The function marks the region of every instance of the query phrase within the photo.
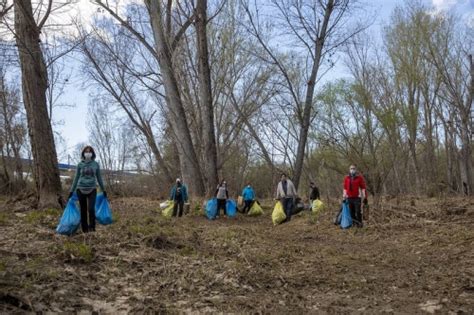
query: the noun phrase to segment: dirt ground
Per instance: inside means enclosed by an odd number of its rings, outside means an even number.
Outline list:
[[[0,202],[0,313],[45,312],[75,312],[108,314],[153,312],[170,313],[186,312],[265,313],[323,313],[470,314],[474,314],[474,199],[420,199],[412,198],[384,200],[380,209],[371,209],[371,219],[365,228],[342,230],[331,223],[338,205],[332,204],[317,218],[306,212],[295,216],[291,222],[273,227],[271,220],[271,202],[264,204],[265,214],[257,218],[241,216],[210,221],[197,212],[180,219],[165,219],[158,211],[159,201],[135,198],[111,199],[115,223],[108,226],[99,226],[97,232],[69,237],[57,235],[54,230],[61,214],[60,210],[34,211],[23,203]]]

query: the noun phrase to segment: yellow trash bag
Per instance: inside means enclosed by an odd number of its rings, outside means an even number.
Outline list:
[[[312,213],[317,215],[322,211],[323,211],[325,206],[323,202],[317,199],[313,201],[312,208]]]
[[[286,215],[284,211],[282,203],[279,200],[276,204],[272,213],[272,220],[274,225],[277,225],[281,223],[286,219]]]
[[[250,210],[247,215],[250,216],[258,216],[263,214],[263,210],[257,201],[254,201],[254,202]]]
[[[162,211],[162,214],[164,217],[171,218],[173,215],[174,202],[170,202],[168,206]]]

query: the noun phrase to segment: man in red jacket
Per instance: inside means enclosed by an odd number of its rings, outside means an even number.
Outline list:
[[[355,226],[359,227],[363,226],[362,220],[361,205],[361,200],[363,200],[364,204],[368,204],[367,203],[366,185],[363,176],[357,173],[356,165],[351,165],[349,175],[345,176],[344,183],[343,198],[348,201],[351,213],[352,218]]]

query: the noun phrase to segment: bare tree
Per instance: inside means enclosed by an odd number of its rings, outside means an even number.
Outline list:
[[[302,91],[302,85],[298,86],[287,65],[278,52],[264,36],[261,31],[262,27],[259,21],[258,8],[253,9],[247,4],[245,5],[249,24],[249,32],[256,37],[264,49],[270,62],[276,65],[280,72],[285,92],[293,106],[299,126],[297,138],[298,142],[294,160],[295,160],[293,177],[296,187],[299,184],[302,172],[306,146],[314,107],[314,93],[317,79],[321,76],[319,72],[325,56],[329,57],[335,50],[355,34],[361,31],[364,27],[358,26],[341,33],[341,29],[347,27],[347,18],[353,3],[346,0],[310,1],[289,1],[271,0],[274,15],[283,26],[280,31],[291,39],[293,44],[297,46],[296,54],[302,54],[302,58],[308,66],[306,74],[306,88]]]
[[[23,166],[21,158],[21,153],[26,141],[26,125],[21,111],[20,92],[16,86],[12,84],[8,84],[6,78],[6,72],[3,64],[0,68],[0,149],[3,172],[0,176],[3,180],[3,184],[7,186],[7,191],[12,192],[16,191],[24,186],[23,173]]]
[[[161,1],[155,0],[149,0],[145,1],[146,6],[149,14],[154,40],[154,45],[151,45],[133,26],[120,16],[105,3],[99,0],[94,1],[109,13],[133,34],[151,53],[156,59],[159,65],[166,97],[166,102],[170,121],[179,152],[179,160],[182,174],[184,179],[189,185],[191,194],[204,195],[205,190],[203,180],[200,164],[194,147],[178,85],[176,73],[173,62],[173,55],[177,45],[183,35],[191,24],[194,18],[193,14],[186,18],[183,24],[173,27],[173,1],[169,0],[166,6]]]
[[[169,169],[164,161],[157,142],[155,138],[155,132],[152,127],[154,117],[157,111],[156,109],[151,109],[147,107],[147,102],[144,97],[140,97],[141,93],[140,88],[150,89],[155,93],[161,93],[153,87],[141,84],[145,79],[133,67],[137,52],[135,51],[134,46],[125,45],[125,42],[130,40],[127,36],[119,31],[111,24],[103,22],[101,32],[95,25],[93,28],[93,33],[88,35],[82,35],[80,49],[86,59],[83,65],[84,73],[103,91],[108,94],[112,104],[116,104],[127,116],[130,121],[144,136],[153,153],[158,167],[166,182],[171,182],[172,180]],[[113,40],[105,38],[109,35]],[[149,77],[154,74],[148,74]],[[105,31],[106,35],[102,35]],[[138,82],[135,78],[139,78]]]
[[[199,67],[200,98],[202,109],[202,129],[204,144],[204,170],[203,174],[206,179],[206,187],[207,195],[211,195],[217,185],[218,176],[217,173],[217,156],[216,139],[214,129],[214,112],[212,96],[211,73],[209,62],[207,27],[208,20],[207,15],[207,0],[197,0],[196,13],[197,17],[195,23],[196,27],[198,63]]]
[[[39,208],[57,206],[57,195],[61,193],[61,186],[57,164],[57,157],[51,123],[48,116],[46,92],[48,86],[47,71],[40,45],[40,32],[51,12],[52,0],[49,1],[48,7],[41,20],[37,23],[34,16],[31,0],[14,0],[15,16],[15,36],[18,49],[21,69],[23,98],[27,116],[28,128],[34,163],[34,174]]]

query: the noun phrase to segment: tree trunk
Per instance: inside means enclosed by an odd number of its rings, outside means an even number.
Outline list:
[[[156,50],[166,95],[166,101],[169,109],[170,121],[176,141],[183,180],[187,183],[190,190],[190,194],[194,195],[203,196],[205,192],[200,168],[196,153],[194,149],[184,109],[180,95],[179,89],[172,62],[171,45],[164,31],[161,3],[159,0],[147,0],[146,2],[150,16],[151,24],[155,41]]]
[[[298,143],[297,153],[295,165],[295,170],[293,178],[295,188],[298,189],[299,184],[302,172],[306,146],[311,118],[311,112],[313,105],[313,99],[316,80],[320,64],[323,49],[326,37],[329,21],[334,8],[334,0],[329,0],[326,6],[324,18],[321,30],[316,40],[315,51],[315,57],[312,68],[307,87],[305,100],[301,125],[300,135]]]
[[[173,179],[165,162],[161,154],[157,144],[154,137],[153,132],[150,125],[148,124],[145,125],[144,130],[145,137],[149,146],[155,158],[157,164],[160,170],[162,171],[165,181],[169,184],[173,183]]]
[[[52,128],[48,115],[46,98],[47,80],[47,72],[39,42],[40,31],[35,21],[32,10],[31,0],[14,0],[16,41],[18,49],[21,69],[23,100],[25,107],[32,151],[34,168],[33,173],[35,182],[39,208],[52,207],[58,207],[57,195],[61,193],[61,186],[57,164],[57,157]]]
[[[461,113],[461,156],[461,174],[462,178],[463,190],[464,194],[468,195],[472,195],[473,184],[472,163],[472,158],[471,139],[472,131],[470,130],[471,120],[471,116],[472,102],[474,98],[474,67],[472,57],[472,55],[469,55],[470,75],[470,89],[467,96],[466,103],[463,107]]]
[[[217,166],[217,151],[214,127],[214,113],[212,96],[208,46],[206,29],[207,25],[207,0],[197,0],[197,7],[196,31],[197,41],[197,48],[199,80],[200,88],[199,95],[203,111],[201,116],[202,120],[202,138],[204,142],[204,150],[203,154],[204,168],[204,177],[206,181],[206,195],[210,196],[214,191],[217,186],[218,179]]]

